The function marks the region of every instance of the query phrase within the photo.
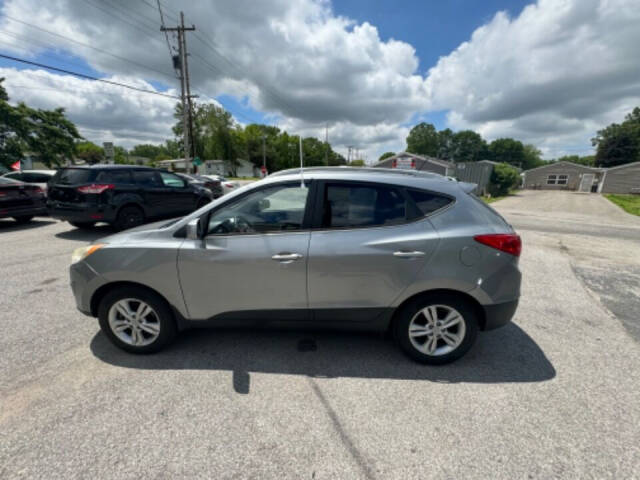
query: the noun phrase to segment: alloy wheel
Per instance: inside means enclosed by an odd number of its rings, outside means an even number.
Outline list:
[[[139,347],[148,345],[154,342],[160,333],[160,321],[158,316],[151,306],[141,300],[133,298],[125,298],[114,303],[109,310],[108,317],[109,326],[116,337],[128,345]]]
[[[430,305],[421,309],[414,315],[409,324],[409,339],[414,348],[425,355],[434,356],[446,355],[459,347],[464,339],[466,331],[466,323],[464,317],[455,309],[446,305]]]

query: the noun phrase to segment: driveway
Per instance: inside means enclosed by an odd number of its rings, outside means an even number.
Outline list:
[[[640,217],[628,214],[619,207],[600,195],[561,191],[523,190],[512,196],[494,203],[494,207],[520,232],[538,232],[539,240],[551,245],[557,245],[567,257],[575,274],[606,308],[620,320],[636,340],[640,340],[640,246]]]

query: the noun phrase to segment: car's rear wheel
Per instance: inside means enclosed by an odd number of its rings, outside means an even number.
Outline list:
[[[399,311],[394,326],[394,332],[396,340],[404,352],[413,359],[421,363],[436,365],[446,364],[456,360],[463,356],[475,342],[478,331],[478,318],[472,305],[465,299],[452,294],[435,294],[420,297],[406,305]]]
[[[69,222],[69,224],[77,228],[82,229],[87,229],[92,228],[95,224],[95,222]]]
[[[135,227],[144,224],[145,220],[144,213],[141,208],[133,205],[129,205],[122,208],[119,212],[113,225],[115,229],[119,231]]]
[[[27,223],[32,220],[33,216],[18,216],[14,217],[14,219],[17,223],[22,224]]]
[[[99,305],[98,314],[100,326],[103,332],[113,344],[126,351],[133,353],[151,353],[159,351],[171,342],[176,336],[176,327],[173,315],[169,307],[163,299],[151,291],[138,287],[122,287],[109,292],[102,300]]]

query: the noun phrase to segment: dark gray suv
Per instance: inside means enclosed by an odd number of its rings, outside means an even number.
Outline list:
[[[182,328],[209,325],[251,325],[304,326],[390,331],[404,352],[419,362],[443,364],[461,357],[473,344],[479,330],[488,330],[507,324],[514,314],[519,299],[521,275],[517,265],[522,242],[504,218],[468,192],[474,187],[433,174],[383,169],[314,168],[281,172],[240,189],[179,220],[149,225],[109,237],[75,252],[71,272],[71,285],[80,311],[98,318],[105,335],[118,347],[133,353],[155,352],[169,343]]]

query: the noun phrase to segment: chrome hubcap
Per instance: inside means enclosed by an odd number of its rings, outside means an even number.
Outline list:
[[[127,298],[115,302],[110,309],[108,315],[108,319],[109,325],[113,333],[121,340],[129,345],[138,346],[144,346],[153,343],[157,338],[160,332],[160,322],[158,317],[154,310],[146,303],[138,299],[132,298]]]
[[[466,332],[466,324],[462,315],[452,307],[444,305],[430,305],[417,312],[412,319],[409,325],[409,338],[413,346],[422,353],[431,356],[439,356],[447,354],[453,351],[461,344]]]

